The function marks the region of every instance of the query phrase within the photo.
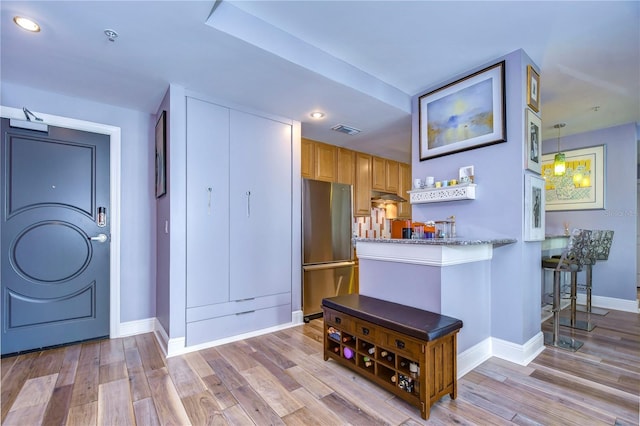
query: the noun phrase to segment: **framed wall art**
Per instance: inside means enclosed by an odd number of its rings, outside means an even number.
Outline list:
[[[539,112],[540,84],[540,76],[531,65],[528,65],[527,70],[527,105],[536,112]]]
[[[555,176],[553,164],[555,153],[546,154],[542,156],[542,175],[545,179],[545,198],[547,211],[605,209],[605,176],[606,152],[604,144],[593,147],[564,151],[566,168],[564,174],[560,176]]]
[[[155,188],[156,198],[159,198],[166,194],[166,111],[163,110],[155,126]]]
[[[526,140],[525,155],[525,168],[541,175],[541,133],[541,126],[542,124],[540,119],[531,109],[527,108],[526,113],[525,142]]]
[[[506,141],[505,78],[505,62],[502,61],[419,97],[419,133],[420,161],[425,160]]]
[[[545,206],[544,189],[545,181],[540,177],[526,173],[525,178],[525,210],[524,231],[524,241],[543,241],[545,238]]]

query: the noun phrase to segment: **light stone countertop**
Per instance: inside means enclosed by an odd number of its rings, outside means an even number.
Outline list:
[[[399,239],[377,238],[355,238],[353,239],[357,246],[357,242],[378,243],[388,243],[412,245],[436,245],[459,246],[481,245],[490,244],[496,247],[504,245],[516,243],[518,239],[506,238],[473,239],[458,237],[456,238],[442,238],[420,239]]]

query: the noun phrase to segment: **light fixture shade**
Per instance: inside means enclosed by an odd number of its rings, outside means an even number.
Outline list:
[[[557,153],[554,158],[554,175],[556,176],[560,176],[564,175],[566,167],[565,157],[565,153]]]
[[[14,23],[26,30],[32,32],[40,32],[40,26],[33,20],[32,19],[20,16],[15,16],[13,19]]]

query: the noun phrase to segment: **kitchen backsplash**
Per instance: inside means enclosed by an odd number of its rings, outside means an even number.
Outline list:
[[[385,218],[385,209],[379,208],[371,208],[371,217],[354,217],[354,233],[357,237],[364,238],[391,238],[391,230],[390,221]]]

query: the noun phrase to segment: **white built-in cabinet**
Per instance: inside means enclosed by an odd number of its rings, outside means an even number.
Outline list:
[[[186,345],[191,346],[284,323],[291,322],[291,289],[292,234],[291,221],[292,189],[292,125],[193,98],[187,97],[187,222]]]

